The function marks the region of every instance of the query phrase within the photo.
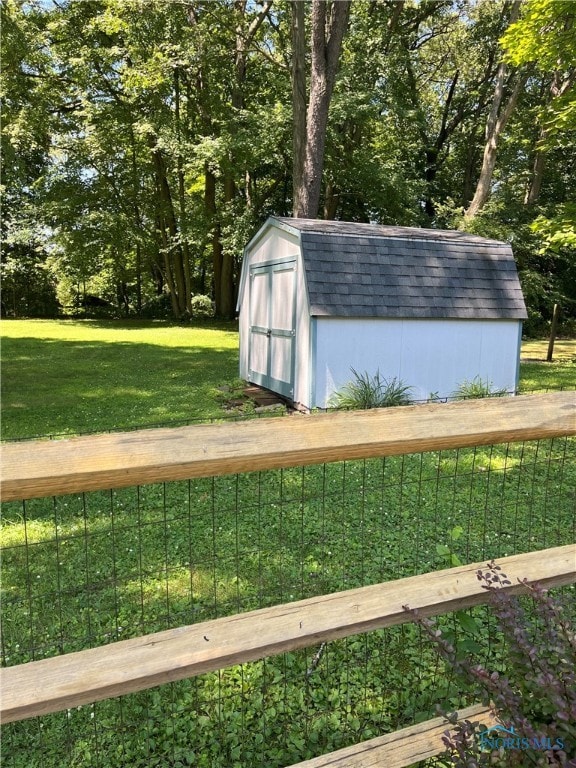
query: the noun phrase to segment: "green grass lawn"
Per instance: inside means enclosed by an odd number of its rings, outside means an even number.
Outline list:
[[[10,665],[251,609],[446,567],[455,555],[465,563],[568,543],[575,539],[576,440],[560,439],[201,479],[5,504],[0,542],[2,549],[2,661]],[[469,694],[454,686],[447,670],[416,627],[409,625],[350,638],[188,680],[3,728],[3,764],[17,768],[183,768],[279,768],[433,715],[436,702],[457,708],[470,703]],[[4,323],[5,436],[23,437],[41,433],[93,431],[223,415],[213,388],[237,376],[237,335],[232,325],[179,327],[161,323],[124,323],[16,321]],[[522,384],[528,389],[570,385],[574,365],[523,363]],[[494,665],[502,664],[491,623],[483,608],[475,611]],[[452,618],[445,623],[470,643]]]
[[[527,340],[522,343],[521,362],[520,391],[525,392],[552,389],[576,389],[576,340],[557,340],[554,347],[553,361],[549,363],[545,362],[548,348],[548,340]]]
[[[220,417],[224,414],[214,388],[238,376],[238,334],[235,324],[204,323],[190,326],[178,326],[163,322],[130,322],[11,320],[3,321],[2,434],[4,439],[23,438],[50,434],[81,433]]]
[[[2,325],[2,438],[9,439],[62,434],[73,434],[219,418],[225,415],[216,387],[235,381],[238,374],[238,332],[235,324],[209,323],[182,326],[160,321],[131,321],[7,320]],[[556,345],[555,362],[548,364],[541,362],[546,357],[547,341],[526,341],[522,348],[521,391],[576,387],[576,341],[559,340]]]

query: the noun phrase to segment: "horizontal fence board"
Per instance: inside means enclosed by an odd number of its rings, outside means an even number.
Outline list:
[[[406,603],[427,617],[484,603],[488,596],[475,574],[486,563],[477,563],[281,605],[165,631],[79,652],[6,668],[0,671],[1,702],[0,717],[4,722],[23,719],[137,691],[229,666],[375,629],[409,622],[413,617],[402,608]],[[518,592],[524,589],[517,580],[525,577],[549,586],[565,585],[576,581],[576,544],[502,558],[498,562],[513,584],[507,590]]]
[[[406,768],[425,759],[439,755],[447,750],[442,741],[442,735],[450,726],[443,717],[438,717],[349,747],[292,765],[290,768]],[[480,723],[489,727],[497,722],[490,709],[482,705],[474,705],[458,712],[460,719]]]
[[[123,487],[142,484],[318,463],[510,442],[576,434],[576,392],[560,392],[548,394],[413,406],[366,411],[356,411],[228,423],[88,436],[56,441],[39,441],[5,444],[2,448],[1,494],[5,501]]]

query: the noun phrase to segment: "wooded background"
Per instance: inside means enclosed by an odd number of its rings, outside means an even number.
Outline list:
[[[270,213],[416,226],[463,229],[512,243],[530,315],[527,331],[542,332],[556,302],[562,304],[565,321],[576,316],[576,119],[576,5],[568,0],[353,0],[304,2],[239,0],[7,0],[2,5],[3,53],[3,316],[48,316],[61,312],[184,318],[194,314],[193,295],[211,295],[218,317],[233,318],[243,246]]]

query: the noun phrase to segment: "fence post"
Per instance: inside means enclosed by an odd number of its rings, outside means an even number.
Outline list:
[[[546,362],[552,362],[555,339],[556,337],[560,312],[560,304],[555,304],[554,306],[551,327]]]

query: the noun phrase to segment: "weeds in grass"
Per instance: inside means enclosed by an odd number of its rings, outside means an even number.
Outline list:
[[[339,463],[160,484],[5,505],[3,547],[3,650],[10,665],[240,612],[425,572],[463,562],[471,562],[566,543],[573,538],[573,500],[566,490],[573,483],[576,441],[562,440]],[[318,646],[227,670],[42,719],[5,726],[3,753],[12,768],[29,768],[41,755],[43,768],[93,765],[102,768],[196,767],[223,768],[264,764],[277,768],[431,717],[438,701],[455,710],[471,703],[431,646],[427,648],[417,627],[404,626],[328,643],[310,675]],[[463,649],[462,629],[469,615],[455,616],[454,640]],[[488,649],[494,635],[466,638]]]

